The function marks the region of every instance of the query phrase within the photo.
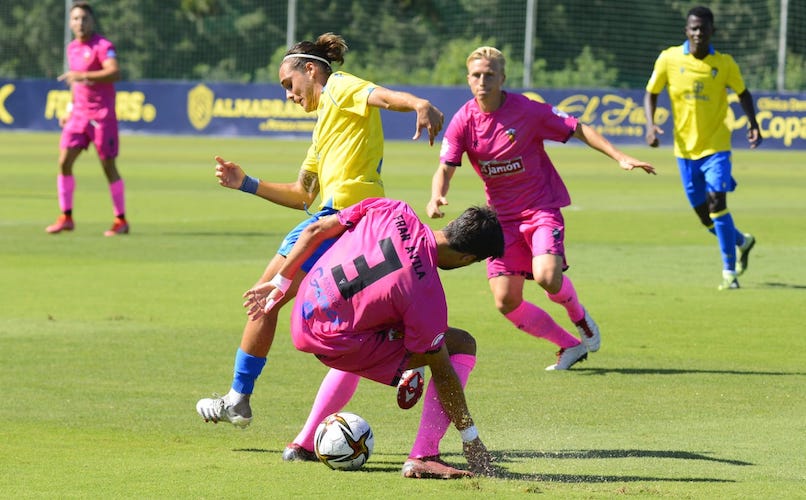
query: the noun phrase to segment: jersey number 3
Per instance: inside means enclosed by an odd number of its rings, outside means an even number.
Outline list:
[[[378,242],[382,253],[384,257],[383,261],[372,267],[368,266],[366,259],[363,255],[356,257],[353,262],[357,272],[357,276],[352,280],[347,280],[342,264],[332,268],[332,274],[334,279],[343,298],[348,300],[360,291],[366,288],[370,285],[395,271],[402,268],[401,262],[390,237]]]

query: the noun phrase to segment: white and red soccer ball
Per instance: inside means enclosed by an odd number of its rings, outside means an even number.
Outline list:
[[[356,470],[362,467],[370,457],[374,444],[374,438],[372,430],[368,422],[358,415],[347,412],[337,412],[326,417],[319,425],[316,430],[314,440],[314,450],[317,456],[325,465],[335,470]]]

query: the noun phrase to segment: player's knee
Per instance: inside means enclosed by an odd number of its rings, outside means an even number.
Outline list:
[[[563,277],[561,270],[557,269],[553,269],[534,275],[535,282],[542,288],[549,293],[553,294],[558,293],[561,287],[562,287]]]
[[[73,166],[75,162],[75,158],[69,158],[60,158],[58,167],[61,174],[64,175],[72,175],[73,171]]]
[[[495,305],[497,309],[500,313],[504,315],[508,314],[516,309],[520,305],[523,300],[521,296],[504,295],[500,297],[495,297]]]
[[[708,193],[708,209],[710,214],[717,214],[725,212],[727,209],[727,200],[726,193]]]
[[[463,354],[476,355],[476,342],[474,337],[467,331],[452,327],[449,327],[446,332],[445,339],[449,354]]]
[[[544,280],[539,283],[542,288],[549,294],[555,294],[559,293],[562,287],[563,282],[563,278],[562,273],[560,273]]]
[[[712,221],[710,217],[709,203],[706,202],[693,208],[698,217],[702,225],[706,227],[710,227],[712,225]]]

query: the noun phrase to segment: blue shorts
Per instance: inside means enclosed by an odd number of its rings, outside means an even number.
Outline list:
[[[706,196],[708,192],[733,192],[737,185],[732,175],[731,155],[730,151],[719,152],[696,160],[677,158],[678,167],[685,192],[692,207],[698,206],[707,202]]]
[[[322,218],[340,212],[337,210],[327,207],[319,211],[300,223],[287,234],[280,246],[277,253],[285,257],[287,257],[292,248],[298,239],[302,231],[308,226]],[[315,263],[333,244],[336,240],[335,237],[324,241],[302,265],[301,268],[304,272],[308,273]]]

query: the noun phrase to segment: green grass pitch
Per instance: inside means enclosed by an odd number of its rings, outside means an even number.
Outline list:
[[[555,356],[551,345],[516,330],[494,308],[481,264],[443,274],[453,323],[474,333],[480,353],[466,392],[480,433],[507,476],[456,481],[405,481],[399,473],[415,434],[421,406],[406,412],[396,409],[393,389],[364,380],[347,408],[371,422],[376,438],[374,455],[360,472],[338,473],[320,464],[283,464],[280,451],[299,431],[326,368],[311,356],[292,350],[285,316],[252,402],[256,418],[248,430],[203,423],[194,410],[196,399],[227,390],[245,316],[241,296],[261,272],[283,235],[303,214],[218,186],[213,174],[214,154],[240,163],[253,175],[277,182],[293,182],[308,143],[301,141],[124,135],[119,165],[127,186],[131,235],[106,239],[101,234],[113,222],[109,194],[94,151],[82,155],[76,167],[75,232],[48,236],[43,229],[57,217],[55,182],[58,135],[2,133],[0,141],[0,363],[0,491],[5,498],[466,498],[520,498],[533,493],[549,498],[805,498],[806,465],[806,152],[735,151],[734,172],[740,186],[728,201],[740,229],[755,233],[758,243],[739,291],[717,292],[721,266],[715,239],[701,228],[683,196],[671,149],[627,148],[628,153],[654,163],[660,175],[626,172],[598,153],[581,146],[551,146],[549,151],[571,191],[574,204],[566,210],[569,275],[603,331],[603,348],[570,372],[544,372]],[[388,196],[409,201],[422,216],[439,150],[422,142],[389,142],[384,165]],[[484,199],[479,181],[469,167],[454,177],[447,218]],[[570,328],[566,315],[531,283],[525,295]],[[442,445],[446,460],[464,465],[458,433],[451,428]]]

